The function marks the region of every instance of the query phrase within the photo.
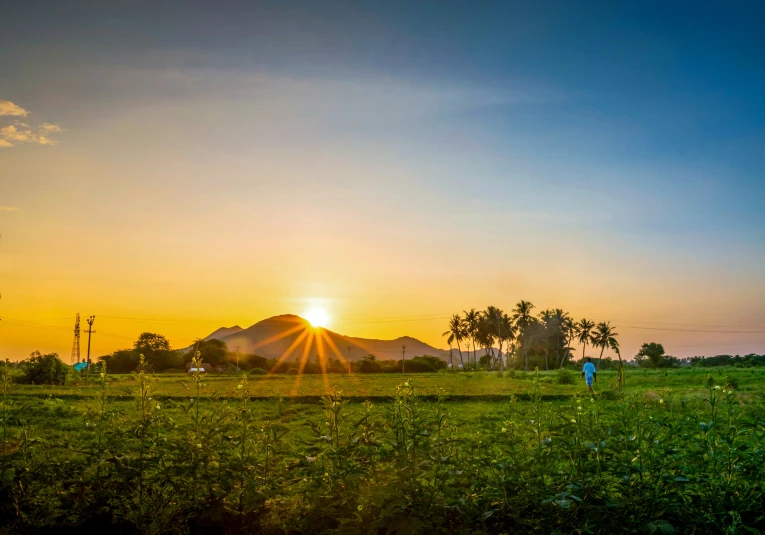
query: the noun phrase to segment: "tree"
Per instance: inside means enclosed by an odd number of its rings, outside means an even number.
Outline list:
[[[662,361],[665,355],[665,351],[662,344],[653,342],[649,343],[644,343],[636,355],[636,360],[639,364],[643,361],[647,360],[651,367],[661,367]]]
[[[460,362],[464,372],[465,371],[463,358],[462,356],[460,343],[465,337],[465,326],[463,321],[459,314],[454,314],[450,320],[449,325],[449,329],[442,335],[448,337],[448,342],[451,346],[452,342],[456,342],[460,358]]]
[[[69,370],[68,366],[60,360],[57,353],[42,354],[38,351],[31,353],[24,370],[23,382],[30,384],[38,384],[61,385],[65,384]]]
[[[549,328],[552,329],[551,338],[555,339],[555,366],[559,368],[563,366],[568,357],[571,338],[573,331],[573,322],[569,315],[561,309],[555,309],[549,312]]]
[[[532,336],[535,340],[544,342],[545,370],[549,370],[549,347],[551,338],[560,338],[556,335],[559,329],[558,323],[556,321],[554,311],[548,309],[543,311],[539,315],[539,320],[532,334]]]
[[[593,331],[595,324],[593,321],[584,318],[577,322],[574,326],[576,335],[578,340],[583,346],[583,354],[582,358],[584,359],[586,350],[587,343],[592,341]]]
[[[140,358],[140,351],[134,349],[116,350],[110,355],[99,357],[99,361],[104,362],[107,366],[107,370],[111,373],[129,373],[136,370],[139,364]]]
[[[366,355],[362,360],[358,362],[358,366],[357,368],[360,373],[378,373],[382,370],[380,364],[376,361],[376,357],[373,355]]]
[[[488,306],[486,310],[483,313],[487,325],[493,332],[494,337],[498,343],[498,353],[492,360],[492,368],[494,368],[497,362],[501,360],[501,353],[503,337],[502,326],[502,320],[503,312],[495,306]]]
[[[134,348],[146,357],[160,351],[170,351],[170,344],[166,337],[159,334],[148,332],[142,332],[134,344]]]
[[[528,348],[527,339],[529,335],[529,329],[535,320],[531,314],[532,309],[535,308],[533,304],[524,300],[520,300],[516,305],[514,309],[512,318],[517,332],[517,337],[520,339],[524,354],[525,370],[528,371]]]
[[[599,364],[605,349],[613,347],[613,343],[616,342],[616,338],[618,335],[610,324],[610,322],[600,322],[596,327],[591,339],[594,347],[602,349],[599,356]]]
[[[477,369],[476,356],[476,341],[478,334],[480,315],[480,313],[474,308],[469,311],[464,311],[465,316],[464,319],[465,330],[467,335],[472,343],[473,349],[473,369]],[[468,367],[470,367],[470,356],[469,358]]]
[[[561,359],[559,363],[559,367],[562,368],[564,364],[568,361],[573,350],[570,346],[576,331],[573,319],[559,309],[556,309],[556,315],[558,310],[564,315],[560,320],[560,324],[561,342],[562,346],[561,351]]]
[[[487,369],[494,358],[493,345],[495,337],[494,321],[484,313],[480,313],[478,321],[477,336],[476,340],[484,350],[485,355],[478,361],[482,363],[486,362]]]
[[[610,340],[609,345],[612,350],[616,353],[619,360],[618,371],[617,378],[620,391],[625,381],[624,374],[624,370],[623,361],[621,357],[619,344],[615,337]]]
[[[220,365],[225,363],[227,358],[227,346],[225,342],[217,339],[212,339],[208,340],[196,340],[192,346],[191,350],[185,354],[185,361],[189,362],[193,357],[194,347],[201,355],[201,361],[214,365]]]

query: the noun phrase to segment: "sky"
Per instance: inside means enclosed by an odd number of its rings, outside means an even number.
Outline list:
[[[673,356],[765,353],[765,38],[762,3],[612,2],[223,2],[118,0],[113,2],[23,2],[3,7],[0,46],[0,358],[21,359],[34,350],[70,357],[74,314],[96,315],[91,351],[98,356],[130,345],[141,331],[159,332],[180,348],[222,326],[246,326],[273,315],[325,308],[334,331],[355,336],[390,339],[409,334],[438,347],[448,347],[442,335],[450,314],[491,305],[510,310],[519,300],[614,324],[627,358],[644,342],[661,342]]]

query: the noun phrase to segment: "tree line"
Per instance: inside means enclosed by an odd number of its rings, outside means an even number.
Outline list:
[[[480,369],[501,370],[507,367],[527,370],[535,368],[542,370],[562,368],[572,360],[575,350],[572,344],[579,343],[582,347],[582,358],[586,355],[587,345],[600,350],[598,359],[602,359],[605,350],[610,349],[618,356],[620,370],[623,366],[617,334],[610,322],[595,322],[585,318],[576,321],[566,312],[558,308],[545,310],[533,315],[534,306],[530,301],[520,300],[509,313],[491,305],[482,311],[474,309],[453,315],[449,321],[448,328],[443,334],[450,346],[450,359],[454,369],[453,350],[456,346],[459,359],[459,366],[463,371]],[[476,358],[478,348],[483,354],[480,361]],[[467,352],[467,364],[464,360]]]

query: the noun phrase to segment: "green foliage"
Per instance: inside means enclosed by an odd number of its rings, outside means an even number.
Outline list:
[[[140,354],[147,356],[160,351],[170,351],[170,344],[166,337],[159,334],[147,332],[142,332],[134,344],[134,349],[138,350]]]
[[[261,368],[254,368],[249,371],[249,374],[254,376],[259,375],[266,375],[267,371]]]
[[[576,383],[576,378],[575,374],[571,371],[565,368],[560,368],[556,373],[556,383],[562,385],[571,385]]]
[[[214,366],[222,365],[227,361],[228,357],[227,345],[224,341],[213,339],[208,340],[199,340],[195,342],[193,348],[184,355],[184,362],[190,362],[194,356],[194,347],[201,358],[201,362],[208,363]]]
[[[140,357],[143,353],[138,349],[130,350],[118,350],[110,355],[99,357],[99,361],[104,362],[113,373],[128,373],[138,370],[140,362]],[[178,369],[182,368],[184,360],[183,355],[178,351],[161,349],[144,356],[144,367],[148,370],[155,372],[160,372],[173,369]]]
[[[738,378],[734,376],[726,376],[725,384],[725,388],[728,389],[737,390],[739,386]]]
[[[287,375],[297,375],[299,374],[299,370],[298,368],[290,367],[286,372]]]
[[[428,355],[421,356],[416,356],[410,359],[407,359],[405,366],[406,373],[435,372],[447,368],[447,363],[436,357]]]
[[[661,366],[662,361],[665,354],[665,351],[662,344],[653,342],[649,343],[644,343],[636,355],[635,360],[642,366],[657,368]]]
[[[263,369],[267,369],[269,368],[267,359],[258,355],[252,354],[240,354],[239,359],[239,367],[244,370]],[[228,362],[234,364],[236,363],[236,354],[233,352],[228,352],[227,357]]]
[[[36,350],[25,363],[24,375],[21,378],[20,382],[28,384],[33,384],[62,385],[66,383],[70,369],[64,362],[59,359],[57,353],[42,354]]]
[[[709,357],[696,356],[691,358],[690,362],[692,366],[706,367],[729,366],[749,368],[747,367],[765,366],[765,355],[758,355],[753,353],[744,356],[736,355],[720,355]]]
[[[483,534],[488,533],[754,533],[763,531],[765,437],[762,400],[744,389],[760,383],[752,370],[727,370],[730,377],[740,380],[744,396],[711,382],[702,389],[704,370],[636,370],[633,378],[659,393],[624,395],[609,389],[601,396],[545,400],[546,392],[573,391],[550,381],[561,372],[526,374],[525,397],[494,402],[456,401],[406,380],[380,404],[350,402],[337,387],[326,389],[325,377],[302,377],[301,382],[316,381],[326,394],[307,404],[290,399],[255,400],[269,380],[223,379],[234,391],[226,400],[214,393],[224,384],[197,372],[184,377],[181,395],[167,396],[168,385],[179,385],[180,377],[159,379],[141,371],[123,383],[100,370],[98,386],[65,388],[91,396],[84,400],[27,395],[31,392],[63,392],[64,388],[11,385],[7,368],[0,365],[2,454],[0,461],[0,533],[47,533],[59,531],[134,533],[324,533],[369,535],[383,533]],[[482,381],[494,386],[511,382],[489,373],[422,376],[417,381],[454,381],[471,390]],[[344,379],[351,389],[358,379],[366,382],[402,379],[384,376]],[[668,380],[690,385],[688,392],[664,387]],[[12,388],[25,389],[16,405]],[[297,381],[278,377],[279,381],[292,389]]]
[[[356,363],[356,370],[361,373],[380,373],[382,370],[380,363],[376,359],[374,355],[368,355],[361,360]]]

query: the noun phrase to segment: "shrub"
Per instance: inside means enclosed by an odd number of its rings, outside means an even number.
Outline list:
[[[69,370],[68,366],[58,358],[58,354],[52,353],[43,355],[38,350],[30,355],[30,359],[26,364],[26,368],[24,374],[21,379],[21,382],[29,384],[42,384],[61,385],[65,384]]]
[[[265,370],[261,368],[254,368],[248,373],[251,375],[264,375],[267,373],[266,370]]]
[[[297,368],[291,367],[286,372],[287,375],[297,375],[299,374],[299,370]]]
[[[738,389],[738,378],[729,376],[727,376],[726,379],[726,383],[725,388],[734,390]]]
[[[379,363],[375,360],[369,358],[365,358],[357,363],[356,368],[358,372],[363,373],[381,373],[381,367]]]
[[[556,380],[557,384],[564,385],[570,385],[575,384],[576,380],[575,381],[575,376],[573,372],[564,368],[558,370],[556,376]]]

